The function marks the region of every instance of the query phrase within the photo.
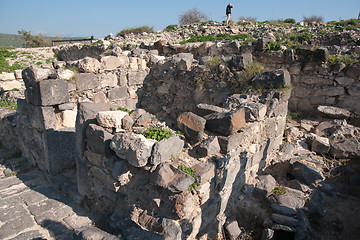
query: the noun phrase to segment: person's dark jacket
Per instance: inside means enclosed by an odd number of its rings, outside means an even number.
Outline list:
[[[227,5],[226,10],[226,14],[231,14],[231,8],[233,8],[233,6],[231,5]]]

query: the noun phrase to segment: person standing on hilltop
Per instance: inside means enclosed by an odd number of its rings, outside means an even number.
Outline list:
[[[230,3],[229,3],[226,8],[226,14],[227,18],[226,21],[226,25],[228,25],[230,20],[231,12],[231,8],[233,8],[233,5]]]

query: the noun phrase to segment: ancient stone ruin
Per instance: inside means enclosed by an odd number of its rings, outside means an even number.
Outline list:
[[[1,135],[8,147],[20,149],[27,161],[44,171],[55,182],[66,177],[74,184],[59,184],[60,188],[85,208],[99,215],[99,224],[109,232],[131,239],[236,239],[254,215],[265,222],[262,227],[264,239],[305,239],[313,233],[308,218],[313,214],[324,215],[318,190],[313,186],[324,180],[324,173],[312,153],[358,159],[360,155],[357,128],[347,123],[359,126],[360,109],[357,103],[360,93],[359,64],[351,64],[345,73],[342,66],[328,64],[329,52],[340,50],[331,46],[316,48],[308,44],[297,50],[265,51],[264,46],[268,38],[262,37],[254,44],[231,40],[213,43],[171,44],[161,41],[131,50],[124,50],[114,44],[110,47],[88,45],[67,47],[57,50],[63,61],[54,62],[53,68],[27,67],[19,77],[25,86],[24,99],[18,98],[16,112],[8,110],[1,120]],[[303,133],[296,128],[287,128],[288,109],[308,112],[341,120],[321,124],[301,144],[295,140]],[[254,61],[264,63],[266,71],[252,79],[253,86],[258,86],[261,90],[251,89],[244,93],[236,93],[239,75]],[[219,64],[212,66],[206,63],[221,55]],[[266,207],[272,209],[272,214],[266,213]],[[303,127],[309,126],[311,131],[311,124],[304,122]]]

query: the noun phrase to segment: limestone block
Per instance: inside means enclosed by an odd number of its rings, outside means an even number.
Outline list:
[[[120,72],[118,75],[118,85],[122,87],[125,86],[127,86],[128,82],[127,77],[127,73],[125,72]]]
[[[122,120],[126,115],[127,117],[128,113],[123,111],[101,111],[100,113],[99,111],[96,117],[98,122],[100,126],[107,128],[116,128],[121,129],[122,127]]]
[[[147,68],[147,63],[145,59],[140,59],[139,57],[138,62],[138,69],[141,71],[145,71]]]
[[[118,87],[113,89],[108,92],[108,99],[111,101],[117,100],[124,99],[129,97],[129,93],[128,92],[127,87]]]
[[[169,163],[163,163],[158,166],[156,170],[151,176],[151,181],[157,186],[159,186],[172,192],[178,193],[181,192],[187,192],[190,185],[194,184],[194,178],[187,174],[179,170]]]
[[[16,80],[14,73],[7,73],[3,72],[5,73],[0,73],[0,81],[11,80]]]
[[[237,221],[233,221],[231,222],[226,224],[225,227],[226,230],[228,234],[230,240],[235,240],[239,238],[239,237],[242,233],[241,229],[240,229]]]
[[[231,135],[238,132],[238,131],[246,125],[245,116],[245,110],[246,109],[243,108],[236,110],[226,113],[216,113],[206,116],[206,128],[210,131],[216,132],[224,135],[227,136]]]
[[[71,110],[65,110],[61,112],[62,123],[63,127],[68,128],[75,128],[76,119],[77,113],[77,111]]]
[[[109,156],[113,155],[113,154],[109,146],[113,135],[108,132],[103,128],[99,126],[94,124],[90,124],[87,128],[86,131],[87,143],[88,145],[94,152],[102,154]]]
[[[15,70],[14,73],[16,81],[17,80],[22,80],[22,70]]]
[[[177,155],[178,153],[182,151],[184,145],[184,141],[180,139],[180,137],[176,135],[174,135],[170,137],[171,138],[161,140],[161,141],[155,143],[154,146],[151,157],[150,162],[151,164],[156,165],[157,165],[168,160],[173,156]]]
[[[206,120],[203,118],[193,113],[189,112],[184,112],[186,113],[182,113],[177,119],[177,122],[178,126],[185,134],[190,140],[197,142],[201,141],[203,138],[205,128]]]
[[[101,59],[101,63],[105,70],[114,70],[118,68],[122,63],[120,59],[118,57],[114,56],[103,56]]]
[[[196,148],[196,150],[200,157],[203,157],[210,156],[219,152],[220,152],[220,146],[218,140],[219,139],[215,136],[212,136],[208,138],[200,143]]]
[[[76,153],[75,144],[75,128],[68,128],[66,129],[62,129],[54,131],[55,130],[49,130],[44,132],[44,144],[45,158],[47,170],[51,175],[56,175],[65,169],[72,168],[75,164]]]
[[[107,98],[104,92],[100,91],[101,92],[98,92],[94,94],[94,98],[93,98],[95,103],[102,103],[107,102]]]
[[[99,86],[99,81],[97,76],[93,73],[80,73],[76,75],[76,87],[78,91],[83,91],[96,88]]]
[[[22,77],[25,84],[26,88],[33,86],[35,82],[36,82],[51,78],[56,78],[56,74],[54,69],[47,69],[32,67],[28,67],[22,71]]]
[[[12,80],[8,81],[1,81],[0,84],[0,89],[3,91],[9,91],[13,89],[20,89],[21,87],[21,83],[19,81],[15,80]]]
[[[151,155],[152,149],[156,141],[151,139],[146,139],[143,135],[137,134],[131,132],[129,133],[117,134],[112,138],[110,146],[111,149],[114,150],[117,156],[128,161],[132,166],[139,167],[144,167],[148,163],[148,159]]]
[[[118,81],[117,77],[115,73],[103,73],[99,75],[100,86],[101,88],[110,87],[115,87],[117,85]]]
[[[68,69],[59,69],[55,72],[57,73],[57,78],[61,80],[68,81],[72,79],[75,75],[76,74],[72,71]]]
[[[98,72],[101,67],[101,65],[99,61],[96,58],[86,57],[82,59],[81,59],[77,62],[77,66],[81,72],[88,73],[94,73]]]
[[[129,87],[130,86],[142,85],[145,79],[148,74],[147,72],[143,71],[139,71],[137,72],[129,72],[127,75]]]
[[[129,65],[128,67],[133,71],[138,71],[138,58],[134,57],[129,57]]]

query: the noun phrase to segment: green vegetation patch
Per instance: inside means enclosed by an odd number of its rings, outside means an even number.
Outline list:
[[[275,187],[272,191],[273,194],[276,195],[285,195],[286,192],[285,188],[281,187]]]
[[[163,30],[168,32],[175,31],[175,29],[179,26],[175,24],[173,25],[169,25]]]
[[[212,42],[226,40],[248,40],[250,39],[250,35],[248,34],[243,34],[233,35],[226,33],[222,34],[215,35],[197,36],[193,36],[193,35],[187,40],[180,42],[180,44],[190,43],[199,42],[205,42],[209,41]]]
[[[188,187],[188,191],[192,191],[193,189],[196,190],[198,188],[199,184],[199,183],[195,176],[195,170],[191,167],[187,167],[183,165],[180,164],[178,167],[178,171],[179,170],[189,175],[194,178],[194,183],[192,184]]]
[[[171,131],[163,128],[159,128],[154,126],[149,128],[144,132],[142,133],[141,134],[146,137],[144,138],[160,141],[163,139],[167,139],[174,135]]]
[[[245,92],[252,88],[252,84],[251,80],[256,76],[263,73],[265,68],[264,68],[263,64],[262,64],[258,62],[253,62],[247,66],[247,68],[239,73],[235,81],[231,82],[230,85],[234,92]]]
[[[347,66],[355,63],[358,63],[359,61],[360,60],[349,57],[335,56],[334,56],[329,56],[329,58],[328,62],[332,65],[333,65],[339,62],[345,63]]]
[[[17,105],[16,101],[12,100],[8,98],[0,98],[0,107],[5,107],[16,110],[17,109]]]
[[[209,68],[211,69],[215,69],[222,63],[222,59],[218,56],[216,56],[212,58],[207,61],[206,61],[205,65]]]
[[[24,68],[24,66],[17,62],[12,65],[11,66],[7,60],[7,58],[15,59],[17,56],[17,52],[15,51],[9,51],[9,48],[1,47],[0,48],[0,73],[3,72],[13,72],[16,70],[20,70]]]
[[[137,27],[124,29],[122,30],[118,33],[117,32],[117,36],[129,34],[131,33],[136,34],[140,34],[145,32],[148,33],[154,33],[154,29],[155,28],[151,27],[145,25],[143,26]]]

